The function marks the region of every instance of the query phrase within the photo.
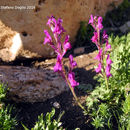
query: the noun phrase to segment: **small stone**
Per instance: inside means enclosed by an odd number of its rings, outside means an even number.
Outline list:
[[[130,21],[129,21],[125,24],[127,24],[128,28],[130,28]]]
[[[59,109],[60,108],[60,104],[58,102],[54,102],[53,105],[54,107]]]
[[[126,24],[125,24],[120,27],[119,28],[121,32],[125,33],[126,32],[128,27],[127,28]]]
[[[78,48],[74,49],[74,54],[76,55],[77,54],[81,54],[85,52],[85,48],[83,47]]]
[[[130,30],[130,21],[127,22],[123,25],[120,27],[121,32],[125,33],[126,32]]]

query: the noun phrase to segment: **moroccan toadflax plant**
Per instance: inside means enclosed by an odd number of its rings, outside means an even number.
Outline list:
[[[78,65],[77,64],[73,59],[73,57],[71,54],[69,57],[70,64],[69,66],[69,70],[67,73],[64,67],[63,60],[63,56],[66,54],[67,50],[71,49],[71,45],[69,41],[69,35],[66,35],[65,38],[64,42],[62,44],[61,40],[62,36],[65,32],[64,28],[63,28],[62,24],[63,20],[59,18],[57,21],[52,15],[48,20],[47,24],[51,29],[52,32],[54,36],[55,41],[55,45],[54,42],[53,43],[52,38],[46,29],[45,31],[44,29],[44,32],[46,36],[44,40],[44,44],[49,44],[54,50],[57,55],[57,61],[54,67],[54,72],[58,72],[65,80],[69,87],[76,101],[81,108],[85,111],[86,111],[85,109],[78,100],[78,99],[74,91],[74,87],[78,85],[79,85],[79,83],[75,81],[75,75],[73,71],[72,73],[73,68]]]
[[[99,35],[101,35],[101,31],[103,28],[102,21],[102,17],[99,16],[99,17],[91,15],[91,17],[89,21],[89,25],[90,23],[94,29],[94,34],[91,40],[92,40],[93,43],[95,43],[98,49],[98,53],[96,57],[94,58],[97,59],[99,62],[98,66],[95,70],[96,72],[101,74],[104,78],[106,82],[107,90],[108,88],[108,81],[110,76],[112,76],[112,74],[110,73],[112,61],[110,58],[109,51],[111,49],[111,45],[108,42],[108,34],[107,36],[105,29],[103,32],[102,36]],[[105,48],[103,48],[103,44],[105,43]]]

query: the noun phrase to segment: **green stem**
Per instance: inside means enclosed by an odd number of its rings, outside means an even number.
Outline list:
[[[107,76],[106,75],[104,67],[103,66],[103,71],[104,71],[103,75],[105,80],[105,85],[106,83],[107,91],[109,89]]]
[[[107,88],[107,91],[109,89],[108,84],[108,80],[106,76],[105,75],[105,80]]]
[[[74,91],[74,90],[71,85],[69,80],[68,79],[66,75],[64,66],[61,68],[63,69],[63,73],[67,82],[70,89],[73,95],[73,96],[75,99],[80,108],[86,112],[87,113],[86,109],[85,109],[79,101]]]
[[[105,85],[106,83],[107,91],[109,89],[107,76],[106,75],[104,65],[102,62],[103,74],[103,76],[105,80]],[[102,56],[102,60],[103,62],[103,58]]]

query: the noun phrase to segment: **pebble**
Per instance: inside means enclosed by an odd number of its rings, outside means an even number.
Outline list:
[[[130,29],[130,21],[127,22],[123,25],[120,27],[119,28],[121,31],[122,32],[124,33]]]
[[[85,48],[84,47],[80,47],[75,49],[74,50],[74,54],[80,54],[85,52]]]
[[[60,104],[58,102],[54,102],[53,105],[54,107],[59,109],[60,108]]]

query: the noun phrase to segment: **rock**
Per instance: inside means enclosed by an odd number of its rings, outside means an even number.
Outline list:
[[[47,20],[47,16],[49,16],[53,14],[56,18],[60,18],[59,17],[63,19],[63,25],[69,35],[70,35],[72,43],[75,39],[75,37],[80,25],[79,23],[82,21],[88,21],[90,14],[92,14],[104,16],[106,12],[107,11],[111,9],[113,4],[116,6],[120,4],[123,0],[105,0],[107,1],[101,0],[48,0],[14,0],[9,2],[4,0],[0,0],[0,54],[0,58],[1,58],[6,61],[10,61],[15,59],[17,55],[21,54],[20,48],[24,51],[23,49],[30,51],[37,54],[34,56],[41,56],[46,58],[49,57],[54,57],[54,53],[51,48],[47,45],[43,47],[44,35],[43,30],[45,29],[49,29],[46,25]],[[3,58],[2,55],[3,57],[1,50],[7,48],[8,48],[9,52],[8,53],[9,57],[7,58]],[[18,43],[16,43],[12,40],[17,37],[18,39]],[[14,49],[9,49],[13,46],[18,46]]]
[[[16,102],[32,102],[30,103],[37,102],[42,102],[46,100],[54,97],[60,94],[65,91],[69,90],[70,91],[68,86],[67,86],[65,82],[59,74],[53,72],[53,68],[54,64],[56,61],[56,59],[50,59],[40,62],[35,62],[35,63],[33,67],[18,66],[0,66],[0,82],[7,84],[8,89],[9,87],[8,95],[8,99],[13,100]],[[94,84],[96,83],[92,80],[94,74],[91,75],[92,72],[95,65],[97,65],[97,61],[93,59],[97,54],[97,52],[93,52],[93,53],[86,54],[75,57],[74,58],[74,59],[77,63],[77,69],[76,67],[74,71],[75,71],[76,77],[75,77],[77,81],[81,80],[81,75],[82,76],[87,84],[90,83],[90,78],[93,85]],[[68,67],[69,62],[68,58],[65,58],[64,60],[65,66],[67,65]],[[55,102],[54,106],[58,108],[59,107],[61,106],[56,103]],[[77,80],[79,76],[80,79],[78,80]],[[79,82],[81,83],[83,81]]]
[[[54,102],[53,105],[55,108],[59,109],[60,108],[60,104],[58,102]]]
[[[129,32],[130,30],[130,21],[127,22],[123,25],[119,27],[120,31],[123,33]]]
[[[68,88],[68,87],[62,78],[57,74],[52,71],[54,70],[48,69],[42,69],[32,68],[20,66],[0,66],[0,72],[1,76],[0,77],[0,81],[4,83],[7,83],[9,88],[8,97],[8,98],[17,102],[32,102],[30,103],[37,102],[41,102],[58,95],[63,92],[69,89]]]
[[[122,33],[126,33],[130,31],[130,21],[127,21],[127,22],[119,27],[115,27],[105,28],[106,31],[121,31]]]
[[[76,48],[74,49],[74,53],[75,55],[84,53],[85,52],[85,48],[83,47],[78,47],[80,48]]]
[[[129,29],[130,29],[130,21],[129,21],[126,23]]]

